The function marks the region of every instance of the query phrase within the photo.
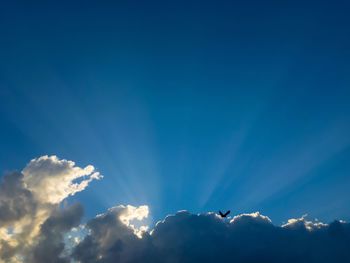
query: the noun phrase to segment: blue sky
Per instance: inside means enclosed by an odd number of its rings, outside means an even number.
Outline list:
[[[305,214],[327,221],[337,218],[350,220],[350,106],[350,31],[349,4],[344,1],[314,2],[246,1],[242,3],[226,1],[151,1],[137,3],[133,1],[115,2],[60,1],[30,4],[12,1],[0,7],[0,170],[4,171],[23,168],[30,159],[46,154],[73,160],[80,166],[92,164],[104,175],[104,179],[94,183],[85,191],[71,198],[83,203],[88,216],[94,215],[115,204],[149,205],[154,221],[181,209],[197,212],[231,209],[234,213],[261,211],[278,223]]]

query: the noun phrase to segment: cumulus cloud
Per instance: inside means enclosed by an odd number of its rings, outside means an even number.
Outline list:
[[[36,203],[33,199],[33,195],[29,190],[24,187],[23,180],[23,174],[17,172],[13,172],[15,173],[8,174],[4,176],[0,185],[0,227],[6,226],[12,222],[17,221],[26,216],[32,213],[32,211],[36,210]]]
[[[90,233],[75,247],[72,257],[79,262],[122,262],[134,260],[136,262],[147,262],[144,253],[149,253],[149,234],[141,229],[143,227],[137,228],[129,222],[134,219],[142,220],[147,213],[148,215],[148,208],[145,206],[138,207],[126,206],[117,206],[109,209],[106,213],[100,215],[86,223],[86,227]],[[142,230],[141,239],[139,234]]]
[[[31,191],[40,202],[45,203],[57,204],[67,197],[72,195],[85,189],[92,180],[101,178],[100,174],[96,172],[93,166],[89,165],[84,168],[77,167],[73,161],[61,160],[56,156],[41,156],[43,157],[31,160],[29,164],[24,168],[22,172],[24,175],[24,183],[27,189]]]
[[[26,263],[46,262],[59,263],[70,262],[70,258],[69,255],[65,255],[63,254],[65,247],[64,239],[64,235],[74,227],[76,227],[80,222],[83,212],[83,207],[79,204],[75,204],[71,206],[61,210],[59,209],[55,210],[47,220],[42,224],[40,229],[40,233],[38,237],[38,242],[31,249],[26,257]]]
[[[350,238],[350,229],[349,224],[338,221],[328,224],[322,224],[318,222],[307,221],[305,217],[290,220],[285,226],[274,226],[269,218],[258,213],[237,215],[230,221],[224,220],[213,213],[195,215],[185,211],[169,216],[157,224],[151,233],[144,232],[141,239],[135,237],[132,230],[118,219],[123,212],[125,208],[118,207],[89,221],[87,225],[90,232],[76,248],[72,257],[79,262],[198,262],[215,262],[219,260],[224,260],[230,262],[340,262],[348,262],[350,258],[349,244]]]
[[[45,226],[54,220],[59,214],[58,210],[61,202],[66,198],[80,191],[84,190],[92,180],[101,178],[98,172],[96,172],[93,166],[89,165],[84,168],[77,167],[73,161],[61,160],[54,156],[43,156],[39,158],[31,160],[27,166],[20,172],[9,173],[3,177],[0,186],[0,262],[30,262],[30,258],[37,258],[32,252],[38,249],[37,245],[48,232],[44,231]],[[62,211],[63,215],[72,210],[78,218],[81,213],[75,205],[73,210],[66,209]],[[58,217],[66,220],[70,217]],[[33,262],[46,262],[34,260]],[[55,262],[52,257],[50,262]],[[59,228],[63,234],[63,228]]]
[[[62,200],[84,189],[92,180],[101,178],[91,165],[81,169],[75,166],[74,162],[59,159],[55,157],[45,156],[31,161],[21,173],[13,173],[5,176],[0,186],[0,262],[59,263],[79,262],[84,263],[105,263],[114,262],[137,263],[215,262],[220,261],[246,263],[260,262],[264,263],[291,262],[350,262],[350,225],[342,221],[335,221],[329,224],[308,220],[305,215],[300,218],[289,219],[287,223],[281,226],[274,225],[268,217],[257,212],[237,215],[230,219],[223,219],[215,213],[192,214],[186,211],[181,211],[164,219],[156,224],[153,229],[149,230],[146,223],[149,212],[148,206],[116,206],[84,223],[80,222],[83,212],[82,205],[76,204],[62,208]],[[53,185],[59,188],[53,190]]]

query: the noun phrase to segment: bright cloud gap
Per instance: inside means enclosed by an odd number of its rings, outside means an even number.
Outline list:
[[[61,159],[55,156],[43,156],[32,160],[21,172],[9,173],[3,177],[0,186],[0,262],[27,262],[31,263],[52,262],[80,262],[84,263],[103,262],[208,262],[228,259],[237,262],[350,262],[349,244],[350,240],[350,225],[342,221],[335,221],[329,224],[308,220],[304,217],[289,220],[282,226],[275,226],[268,217],[257,212],[238,215],[225,221],[214,213],[192,214],[186,211],[181,211],[167,217],[152,229],[147,226],[146,220],[149,215],[149,209],[146,205],[137,207],[129,205],[118,205],[82,224],[83,208],[81,204],[61,205],[63,200],[85,189],[91,182],[103,178],[91,164],[81,169],[72,161]]]

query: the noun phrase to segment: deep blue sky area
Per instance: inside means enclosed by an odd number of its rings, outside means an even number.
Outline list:
[[[23,168],[32,158],[47,154],[75,161],[80,167],[91,163],[105,176],[103,180],[94,182],[84,191],[70,199],[84,203],[87,216],[95,215],[116,204],[149,205],[154,221],[182,209],[197,212],[231,209],[233,214],[258,211],[267,215],[276,223],[306,214],[327,222],[336,219],[350,219],[350,2],[344,1],[49,1],[4,1],[0,5],[0,168],[2,172]]]

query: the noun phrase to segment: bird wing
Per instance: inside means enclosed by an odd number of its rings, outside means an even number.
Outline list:
[[[224,214],[225,218],[230,212],[230,210],[229,210]]]

